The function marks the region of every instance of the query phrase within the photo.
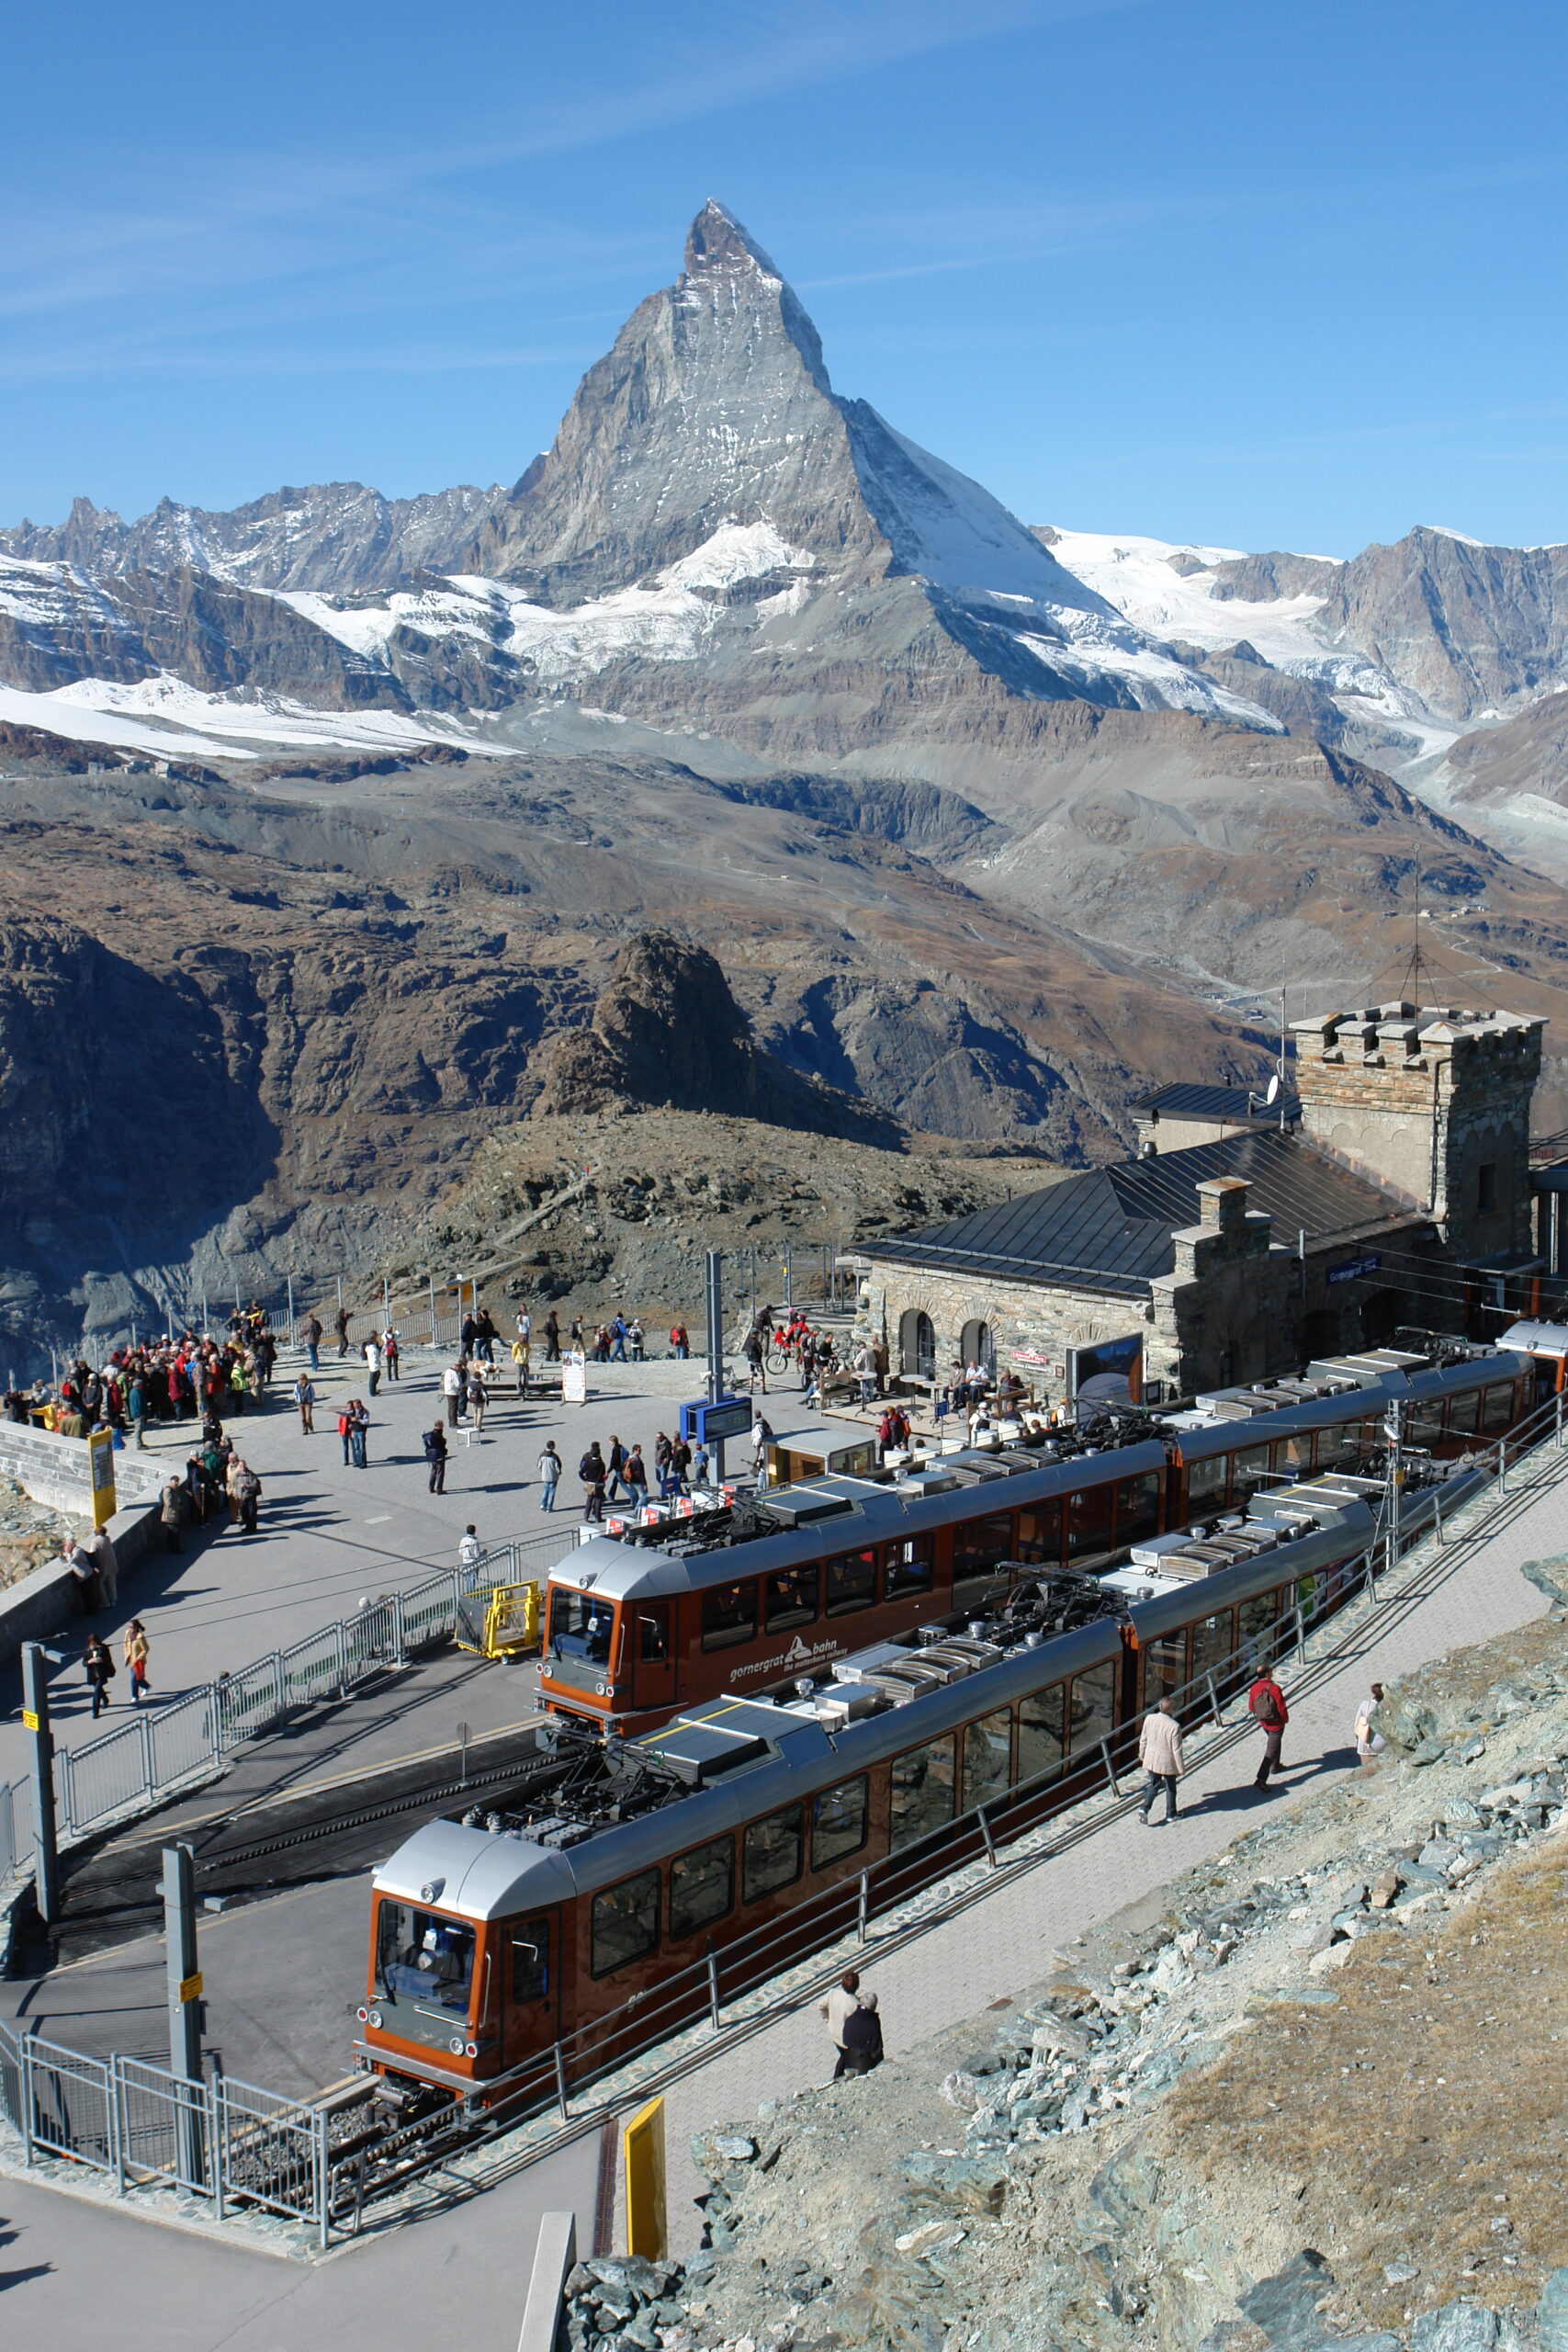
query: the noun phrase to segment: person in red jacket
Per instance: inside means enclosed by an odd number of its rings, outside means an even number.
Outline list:
[[[1284,1693],[1268,1668],[1263,1668],[1252,1685],[1248,1696],[1248,1710],[1264,1734],[1264,1750],[1254,1785],[1260,1789],[1267,1787],[1270,1773],[1281,1770],[1280,1749],[1283,1731],[1290,1718]]]

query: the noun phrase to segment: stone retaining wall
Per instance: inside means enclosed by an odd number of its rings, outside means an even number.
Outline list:
[[[89,1451],[84,1440],[0,1421],[0,1470],[15,1477],[36,1501],[91,1521]],[[23,1579],[0,1589],[0,1662],[15,1657],[25,1641],[47,1640],[68,1631],[78,1613],[76,1581],[62,1559],[56,1559]],[[121,1506],[107,1527],[115,1547],[123,1592],[125,1577],[159,1544],[160,1470],[155,1460],[126,1451],[115,1455],[117,1491]]]

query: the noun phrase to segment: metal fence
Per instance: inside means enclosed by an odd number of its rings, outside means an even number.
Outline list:
[[[56,1751],[56,1798],[61,1833],[73,1838],[160,1804],[245,1742],[272,1729],[298,1708],[345,1697],[367,1680],[454,1636],[461,1600],[473,1592],[524,1580],[531,1559],[536,1572],[566,1546],[566,1535],[551,1531],[493,1547],[471,1568],[438,1572],[402,1592],[381,1596],[360,1611],[214,1682],[142,1711],[96,1739]],[[0,1883],[32,1866],[33,1844],[30,1785],[0,1786]]]

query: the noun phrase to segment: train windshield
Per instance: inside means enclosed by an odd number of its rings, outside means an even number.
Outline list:
[[[569,1659],[601,1668],[609,1664],[614,1617],[611,1602],[581,1590],[551,1585],[548,1626],[548,1652],[552,1657]]]
[[[405,1904],[383,1900],[379,1905],[377,1941],[376,1995],[384,2030],[405,2041],[445,2044],[466,2039],[475,1959],[475,1930],[467,1923]]]

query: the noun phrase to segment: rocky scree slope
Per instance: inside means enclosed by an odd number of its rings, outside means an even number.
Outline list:
[[[693,2140],[693,2159],[706,2179],[704,2253],[651,2276],[584,2264],[570,2283],[573,2352],[608,2352],[620,2335],[644,2348],[862,2345],[908,2349],[1239,2352],[1562,2352],[1568,2344],[1568,2221],[1562,2203],[1561,2040],[1568,2034],[1568,1668],[1562,1561],[1533,1571],[1554,1600],[1549,1616],[1391,1686],[1380,1713],[1386,1750],[1361,1776],[1273,1809],[1215,1862],[1182,1875],[1152,1919],[1146,1907],[1073,1945],[1043,1984],[857,2081],[806,2091]]]

